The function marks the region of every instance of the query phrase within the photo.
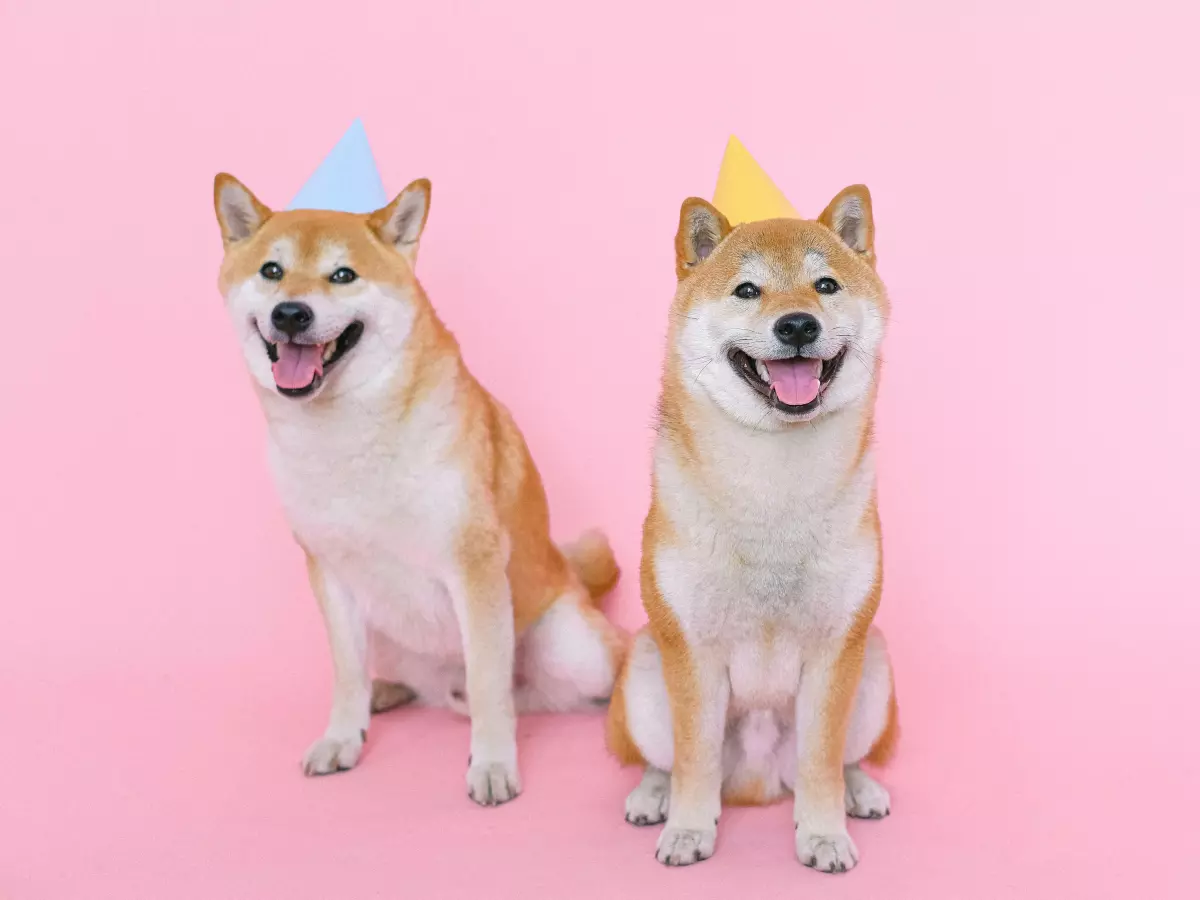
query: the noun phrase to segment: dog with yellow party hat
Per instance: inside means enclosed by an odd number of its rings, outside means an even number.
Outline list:
[[[844,872],[858,863],[858,852],[847,830],[847,817],[881,818],[890,812],[889,794],[859,763],[886,763],[899,735],[892,669],[882,636],[872,623],[881,594],[881,546],[871,422],[888,301],[874,265],[872,199],[863,185],[842,190],[815,221],[803,221],[735,138],[728,147],[713,204],[694,197],[683,202],[675,244],[678,287],[672,308],[654,454],[652,503],[644,525],[641,586],[649,623],[636,637],[613,696],[608,721],[608,747],[624,763],[645,766],[643,779],[626,800],[626,819],[637,826],[667,822],[657,842],[658,861],[685,866],[712,856],[722,804],[766,804],[794,794],[795,849],[801,862],[823,872]]]

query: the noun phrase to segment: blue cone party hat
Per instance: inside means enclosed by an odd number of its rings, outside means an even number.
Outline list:
[[[287,208],[291,210],[300,209],[334,210],[355,213],[367,213],[386,206],[389,200],[386,194],[361,120],[356,119],[294,198]]]

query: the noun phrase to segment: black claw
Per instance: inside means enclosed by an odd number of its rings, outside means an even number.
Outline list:
[[[360,729],[361,742],[365,743],[367,739],[367,729]]]
[[[697,862],[701,861],[701,854],[699,849],[695,849],[693,857],[693,862]]]
[[[816,857],[812,856],[805,860],[803,864],[807,867],[814,868],[816,865]]]
[[[847,868],[845,862],[838,862],[838,872],[845,872]]]

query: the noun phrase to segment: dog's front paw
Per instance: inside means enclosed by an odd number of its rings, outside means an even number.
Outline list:
[[[515,763],[477,761],[473,760],[469,766],[466,778],[468,796],[481,806],[497,806],[516,798],[521,793],[521,784]]]
[[[716,833],[715,826],[709,829],[685,829],[674,827],[668,824],[659,837],[655,858],[661,863],[668,866],[685,866],[700,862],[711,857],[715,849]]]
[[[854,868],[858,861],[858,851],[848,834],[816,835],[806,834],[798,830],[796,834],[796,850],[798,858],[804,865],[826,873],[842,873]]]
[[[353,768],[360,758],[366,733],[359,731],[350,734],[342,735],[333,735],[327,734],[312,744],[304,756],[302,765],[305,776],[325,775]]]

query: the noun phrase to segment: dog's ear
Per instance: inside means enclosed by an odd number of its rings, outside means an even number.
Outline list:
[[[685,200],[681,207],[679,225],[675,241],[677,278],[681,281],[711,254],[732,229],[727,219],[714,206],[702,199],[693,197]]]
[[[819,222],[831,230],[848,246],[871,264],[875,265],[874,238],[874,226],[870,193],[865,185],[853,185],[841,191],[819,217]]]
[[[256,233],[271,216],[271,211],[264,205],[243,185],[234,177],[224,172],[216,176],[214,182],[214,204],[223,239],[226,246],[242,241]]]
[[[431,196],[431,182],[427,179],[418,179],[409,184],[388,206],[371,214],[368,220],[370,227],[383,242],[393,246],[408,260],[410,265],[415,264],[419,241],[428,216]]]

